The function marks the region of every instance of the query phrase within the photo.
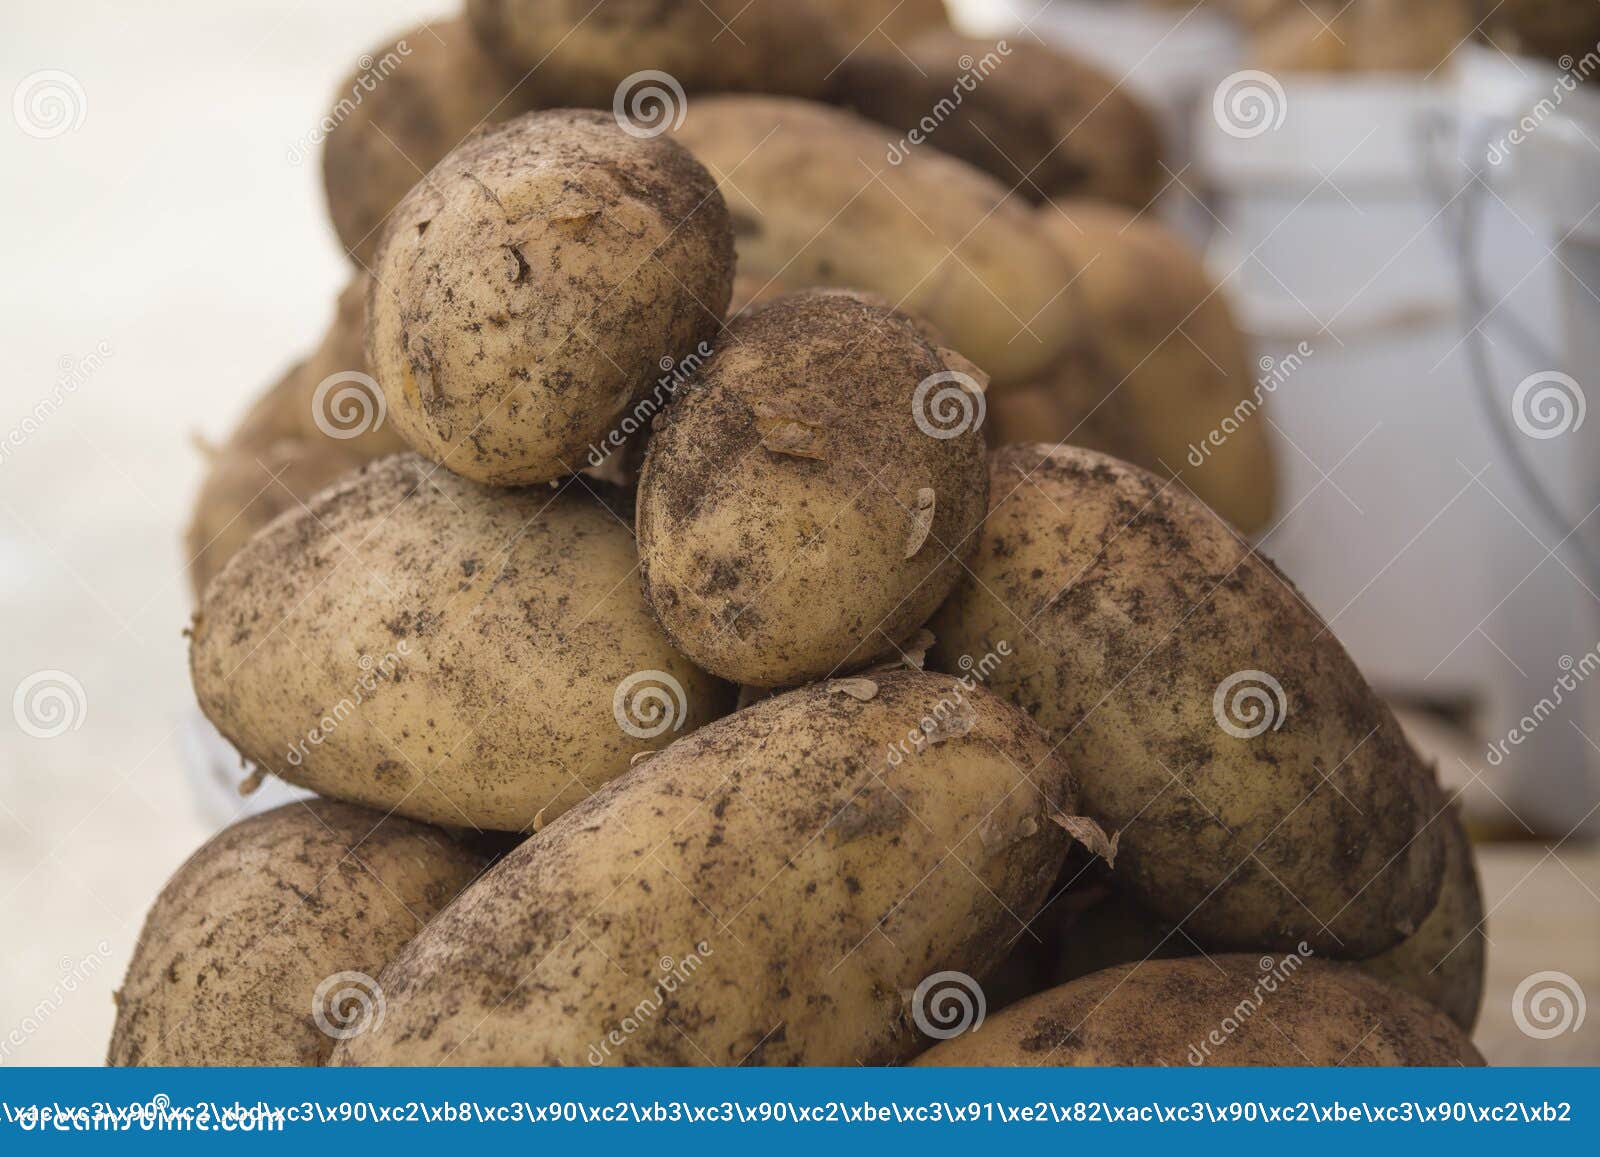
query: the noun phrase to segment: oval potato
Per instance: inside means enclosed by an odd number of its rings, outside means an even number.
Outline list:
[[[987,493],[980,419],[983,388],[962,358],[938,347],[920,324],[875,299],[837,291],[806,291],[754,308],[734,321],[713,357],[656,421],[639,486],[637,520],[641,579],[646,598],[670,638],[693,662],[726,679],[756,686],[794,685],[859,665],[891,650],[924,623],[955,584],[962,559],[976,549]]]
[[[481,872],[487,859],[431,827],[334,801],[307,799],[240,821],[218,834],[185,862],[161,891],[146,920],[117,1001],[117,1017],[107,1056],[109,1065],[213,1066],[318,1065],[326,1062],[339,1033],[357,1031],[383,1000],[374,978],[384,963]]]
[[[675,653],[647,611],[633,575],[637,554],[627,525],[574,482],[561,491],[500,491],[474,485],[406,453],[374,463],[313,498],[308,508],[281,518],[249,542],[209,586],[192,628],[191,669],[201,707],[220,731],[263,771],[323,794],[445,824],[515,831],[555,816],[625,770],[637,752],[653,749],[730,708],[733,694]]]
[[[641,139],[624,131],[608,112],[566,110],[528,115],[484,131],[451,153],[396,207],[380,243],[368,305],[368,361],[387,399],[390,418],[411,447],[458,473],[489,484],[514,485],[547,481],[579,471],[591,445],[604,439],[662,372],[716,334],[729,300],[733,276],[733,243],[725,205],[709,175],[686,151],[667,138]]]
[[[937,666],[1008,640],[1016,655],[993,671],[991,686],[1024,707],[1061,745],[1079,775],[1084,811],[1121,839],[1116,875],[1128,894],[1215,948],[1287,947],[1308,940],[1319,954],[1363,958],[1389,949],[1418,929],[1440,894],[1445,852],[1431,776],[1339,643],[1283,576],[1197,501],[1144,471],[1088,450],[1013,445],[991,454],[991,510],[970,573],[930,625],[938,641]]]
[[[379,1028],[344,1042],[333,1063],[372,1065],[835,1065],[888,1063],[928,1046],[907,1001],[924,979],[943,970],[980,975],[997,963],[1006,933],[1034,911],[1065,855],[1066,839],[1047,816],[1072,804],[1068,772],[1026,717],[976,683],[904,670],[835,684],[818,684],[768,699],[678,741],[526,841],[430,926],[382,975],[388,1013]]]
[[[1191,1065],[1300,1066],[1421,1066],[1482,1065],[1484,1061],[1465,1034],[1444,1014],[1423,1001],[1347,966],[1289,956],[1277,959],[1227,954],[1209,958],[1152,961],[1115,967],[1021,1001],[986,1020],[980,1031],[965,1033],[927,1051],[915,1063],[930,1066],[1172,1066]]]

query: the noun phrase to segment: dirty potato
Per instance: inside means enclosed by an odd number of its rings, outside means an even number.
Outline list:
[[[117,1066],[310,1066],[325,1063],[339,1034],[362,1030],[381,999],[374,977],[395,952],[478,875],[487,859],[431,827],[334,801],[308,799],[241,821],[222,831],[183,864],[163,889],[146,920],[117,1001],[117,1014],[107,1060]]]
[[[987,491],[979,421],[982,381],[960,356],[939,347],[923,326],[876,299],[840,291],[810,291],[780,298],[736,318],[714,356],[657,421],[640,481],[637,518],[642,586],[656,616],[680,650],[705,669],[730,680],[757,686],[791,685],[852,668],[890,651],[924,623],[954,585],[962,559],[975,549]]]
[[[587,453],[669,366],[715,335],[728,303],[733,274],[732,236],[725,206],[709,175],[687,152],[667,138],[641,139],[624,132],[609,112],[568,110],[532,114],[482,132],[446,157],[395,211],[382,235],[368,306],[367,353],[397,429],[415,449],[463,476],[504,486],[548,481],[581,469]]]
[[[516,831],[553,817],[626,769],[631,756],[664,744],[731,707],[732,694],[674,652],[646,609],[634,578],[637,556],[628,526],[574,481],[561,490],[504,491],[478,486],[405,453],[370,465],[310,500],[309,508],[277,521],[249,542],[209,586],[192,628],[191,669],[200,705],[218,729],[263,771],[323,794],[445,824]]]
[[[997,963],[1005,937],[1037,907],[1068,846],[1051,816],[1072,805],[1068,773],[1027,718],[976,682],[903,670],[812,686],[765,700],[671,744],[524,843],[428,928],[380,977],[389,1003],[383,1025],[345,1042],[333,1062],[366,1065],[839,1065],[892,1063],[928,1046],[910,1002],[924,980],[945,969],[980,975]]]
[[[991,454],[991,504],[982,545],[965,578],[932,623],[941,666],[1007,641],[1016,654],[992,673],[991,685],[1025,708],[1061,745],[1079,776],[1084,811],[1120,836],[1119,885],[1162,918],[1183,921],[1191,934],[1213,948],[1285,947],[1307,940],[1319,954],[1360,958],[1386,951],[1413,933],[1434,907],[1443,877],[1445,851],[1429,771],[1414,754],[1388,707],[1372,691],[1326,626],[1282,576],[1200,503],[1144,471],[1088,450],[1011,446]]]

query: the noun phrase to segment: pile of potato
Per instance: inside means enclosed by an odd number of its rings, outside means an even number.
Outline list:
[[[233,824],[182,865],[152,908],[118,1001],[113,1064],[733,1064],[1478,1063],[1468,1038],[1482,979],[1481,900],[1460,822],[1385,707],[1296,590],[1240,536],[1271,517],[1271,456],[1257,417],[1195,467],[1184,456],[1251,394],[1249,349],[1195,257],[1143,212],[1161,182],[1150,120],[1105,77],[1034,42],[1017,43],[923,141],[900,144],[968,61],[997,47],[956,37],[934,5],[883,6],[729,0],[653,4],[470,0],[465,17],[424,32],[327,143],[331,215],[360,270],[322,347],[269,391],[215,456],[193,525],[192,681],[204,712],[254,768],[319,796]],[[645,69],[670,77],[683,101],[650,126],[618,91]],[[382,152],[375,132],[431,167],[414,185]]]

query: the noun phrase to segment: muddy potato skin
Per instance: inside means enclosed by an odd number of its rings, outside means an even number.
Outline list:
[[[1162,143],[1155,117],[1110,76],[1085,60],[1020,35],[998,40],[965,37],[948,28],[936,29],[892,45],[872,40],[838,67],[830,98],[901,132],[927,134],[911,151],[938,148],[990,173],[1022,197],[1037,202],[1053,196],[1093,197],[1144,210],[1153,202],[1167,178],[1161,167]],[[936,108],[943,111],[929,132],[929,115]]]
[[[329,118],[334,124],[323,145],[322,172],[329,213],[341,245],[359,266],[371,265],[385,217],[423,175],[482,123],[501,121],[534,107],[529,86],[518,84],[520,72],[512,72],[484,51],[464,19],[433,21],[373,50],[362,59],[373,62],[345,79],[335,93]]]
[[[917,426],[918,392],[924,380],[964,363],[936,345],[923,326],[874,298],[815,289],[777,299],[738,318],[694,382],[657,420],[640,481],[637,522],[642,586],[668,637],[694,662],[725,679],[755,686],[787,686],[850,669],[889,651],[924,623],[954,585],[963,559],[976,548],[987,493],[983,441],[975,422],[979,396],[956,383],[933,384],[920,402],[931,431],[967,429],[953,437],[936,437]],[[934,424],[935,390],[951,390],[949,425]],[[931,499],[932,525],[918,521]]]
[[[702,0],[662,3],[657,0],[467,0],[467,15],[484,44],[519,72],[532,69],[526,83],[548,103],[612,109],[621,89],[631,95],[642,91],[639,72],[665,72],[685,91],[777,91],[805,96],[818,94],[849,45],[843,45],[832,21],[810,4],[786,0]],[[637,109],[645,118],[654,114],[648,99]]]
[[[998,385],[1024,380],[1046,369],[1071,340],[1076,323],[1071,303],[1060,291],[1072,278],[1071,262],[1042,241],[1027,203],[1008,195],[1008,188],[980,170],[932,149],[915,149],[897,166],[886,159],[895,131],[824,104],[775,97],[731,96],[692,99],[677,137],[718,175],[734,221],[741,271],[764,282],[777,275],[793,287],[826,286],[870,291],[935,325],[953,347],[984,369]]]
[[[1208,959],[1155,960],[1112,968],[1024,1000],[987,1019],[980,1031],[953,1038],[926,1052],[914,1063],[931,1066],[1421,1066],[1482,1065],[1484,1061],[1465,1034],[1444,1014],[1418,998],[1368,976],[1349,965],[1286,957],[1224,954]]]
[[[978,684],[903,669],[873,676],[877,693],[864,702],[822,683],[768,699],[673,743],[525,842],[436,921],[380,977],[389,1001],[382,1028],[346,1042],[334,1062],[369,1065],[687,1065],[888,1063],[925,1048],[905,999],[927,975],[950,968],[981,975],[998,962],[1007,937],[1038,905],[1066,851],[1065,838],[1047,814],[1071,804],[1068,772],[1027,718]],[[635,1012],[665,978],[661,961],[685,962],[697,963],[654,1015]],[[918,746],[906,736],[937,716],[948,738]],[[618,1031],[625,1017],[638,1021],[631,1034]]]
[[[1319,954],[1359,958],[1383,952],[1414,932],[1434,906],[1443,875],[1445,837],[1435,825],[1431,777],[1341,646],[1282,576],[1200,503],[1144,471],[1091,451],[1024,444],[991,453],[991,508],[971,571],[933,621],[938,665],[1008,640],[1017,655],[994,671],[991,686],[1012,698],[1059,740],[1079,775],[1084,812],[1122,837],[1116,869],[1119,885],[1162,918],[1185,921],[1191,936],[1213,948],[1287,947],[1307,940]],[[1263,674],[1282,686],[1281,706]]]
[[[191,669],[201,706],[220,731],[263,770],[320,793],[443,824],[514,831],[553,817],[626,769],[632,754],[659,747],[731,706],[732,694],[675,653],[650,617],[633,579],[635,548],[626,524],[572,482],[565,490],[500,491],[471,484],[406,453],[383,460],[345,478],[252,539],[209,586],[192,628]],[[683,688],[680,700],[662,674]]]
[[[1257,368],[1225,295],[1184,240],[1159,222],[1115,206],[1073,199],[1041,207],[1036,215],[1042,233],[1069,257],[1076,270],[1071,289],[1084,320],[1075,348],[1025,389],[996,392],[990,429],[991,440],[1066,442],[1111,454],[1165,476],[1181,470],[1184,485],[1246,534],[1264,529],[1272,516],[1276,494],[1275,457],[1263,404],[1271,405]],[[1210,437],[1227,424],[1226,436]]]
[[[336,1041],[315,1021],[317,1008],[335,1030],[354,1028],[356,1006],[316,995],[325,979],[345,971],[375,978],[384,963],[481,872],[487,859],[428,826],[332,800],[296,802],[231,825],[198,850],[169,880],[148,915],[118,999],[107,1063],[119,1066],[312,1066],[326,1063]],[[333,987],[373,995],[372,983],[354,977]]]
[[[732,237],[724,203],[706,171],[668,138],[639,139],[624,132],[610,112],[565,110],[533,114],[485,130],[451,153],[398,206],[383,233],[368,304],[367,350],[394,424],[412,447],[463,476],[502,486],[548,481],[578,471],[590,446],[604,438],[668,366],[715,336],[728,303],[733,275]]]

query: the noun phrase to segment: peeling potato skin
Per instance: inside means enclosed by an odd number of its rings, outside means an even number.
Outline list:
[[[510,71],[483,51],[465,20],[451,19],[416,28],[368,53],[375,64],[346,78],[334,93],[334,128],[327,134],[322,153],[323,181],[330,217],[341,245],[357,264],[366,268],[372,262],[385,218],[422,175],[482,123],[500,121],[535,107],[528,86],[518,86],[519,73]],[[341,116],[340,100],[350,102]]]
[[[695,380],[658,418],[640,481],[637,524],[642,586],[654,613],[675,645],[700,666],[731,681],[762,687],[789,686],[850,669],[889,651],[926,621],[955,584],[962,560],[976,549],[987,496],[983,440],[976,427],[948,440],[929,436],[916,425],[914,396],[922,380],[958,363],[929,340],[920,324],[875,299],[841,292],[808,291],[778,299],[738,318]],[[909,560],[903,556],[914,536],[919,490],[934,491],[933,524],[921,548]],[[774,436],[792,420],[803,424],[811,443],[803,455],[772,449]]]
[[[966,37],[947,29],[927,32],[893,46],[869,41],[866,50],[852,54],[835,72],[830,99],[901,132],[923,131],[931,112],[955,93],[960,101],[913,150],[935,148],[985,170],[1023,197],[1038,202],[1054,196],[1091,197],[1145,210],[1155,199],[1165,182],[1160,129],[1153,115],[1111,77],[1082,58],[1022,37],[996,40]]]
[[[436,920],[380,977],[389,1002],[382,1028],[343,1043],[333,1063],[369,1065],[790,1065],[880,1064],[904,1059],[930,1043],[916,1031],[902,997],[935,970],[989,971],[1018,925],[997,898],[1024,920],[1037,908],[1066,852],[1066,838],[1046,816],[1073,804],[1068,770],[1025,716],[978,685],[904,669],[874,677],[879,693],[864,702],[818,684],[763,701],[679,740],[530,838]],[[889,744],[905,738],[942,701],[973,724],[969,732],[888,758]],[[658,998],[662,958],[683,961],[693,952],[700,964],[619,1046],[606,1039],[646,998]]]
[[[935,325],[951,344],[1003,385],[1027,380],[1047,369],[1074,338],[1076,323],[1073,303],[1060,292],[1075,272],[1066,257],[1041,240],[1030,206],[989,175],[934,149],[915,149],[897,166],[886,159],[895,131],[842,110],[805,101],[772,97],[728,96],[694,99],[676,137],[718,174],[735,174],[722,188],[733,217],[741,271],[764,282],[777,275],[794,287],[832,287],[870,291]]]
[[[467,478],[498,485],[530,484],[575,473],[631,405],[655,384],[667,359],[678,361],[715,336],[728,305],[733,276],[733,243],[726,208],[709,174],[685,151],[667,138],[637,139],[623,132],[609,112],[565,110],[532,114],[483,131],[446,157],[397,207],[382,236],[368,306],[367,352],[395,425],[413,448]]]
[[[374,977],[395,952],[481,872],[487,861],[434,828],[332,800],[296,802],[234,824],[217,835],[186,861],[161,891],[146,920],[117,1001],[117,1016],[106,1060],[113,1066],[313,1066],[326,1063],[335,1041],[317,1025],[313,1011],[317,986],[334,973],[353,970]]]
[[[1270,563],[1255,555],[1203,505],[1144,471],[1090,451],[1027,445],[1007,447],[990,455],[991,501],[984,542],[963,582],[930,625],[939,643],[934,665],[947,670],[954,655],[984,653],[995,639],[1008,639],[1017,654],[993,672],[992,682],[1059,740],[1078,774],[1085,813],[1121,836],[1117,884],[1164,919],[1181,920],[1199,941],[1215,948],[1288,947],[1307,940],[1320,955],[1360,958],[1384,952],[1413,932],[1433,908],[1443,877],[1445,852],[1431,777],[1339,643]],[[1281,683],[1287,706],[1279,728],[1242,740],[1223,731],[1212,708],[1221,682],[1243,671],[1265,672]]]
[[[322,794],[448,825],[514,831],[555,816],[625,770],[634,753],[664,746],[681,731],[640,739],[622,731],[612,703],[618,684],[637,671],[666,671],[684,688],[683,727],[690,730],[732,708],[733,693],[676,654],[650,616],[632,576],[637,556],[627,525],[573,483],[563,490],[493,491],[433,468],[407,453],[365,467],[259,533],[210,584],[192,628],[191,671],[201,706],[218,729],[263,770]]]
[[[612,109],[619,85],[643,70],[665,71],[688,91],[760,91],[812,96],[822,93],[829,74],[848,50],[832,23],[810,4],[787,0],[537,0],[468,0],[465,11],[483,43],[517,71],[532,70],[526,81],[547,103]]]
[[[1069,257],[1078,271],[1073,287],[1085,320],[1083,349],[1045,376],[1045,388],[1059,400],[1056,421],[1008,441],[1065,441],[1122,457],[1164,477],[1179,469],[1189,490],[1246,534],[1264,529],[1273,514],[1276,494],[1275,459],[1267,417],[1260,411],[1239,422],[1219,447],[1206,445],[1209,434],[1233,417],[1240,402],[1256,396],[1259,376],[1248,341],[1236,321],[1226,296],[1184,239],[1147,215],[1135,215],[1119,207],[1084,201],[1062,201],[1036,211],[1042,233]],[[1008,424],[1010,397],[998,397],[995,406],[997,431]],[[1190,456],[1192,446],[1206,451],[1198,468]]]
[[[1255,954],[1215,956],[1117,966],[1027,999],[987,1019],[980,1030],[941,1043],[914,1062],[926,1066],[1311,1066],[1481,1066],[1485,1062],[1471,1042],[1447,1016],[1418,998],[1370,977],[1351,966],[1306,959],[1290,969],[1280,958],[1266,971]],[[1253,1000],[1258,1008],[1246,1016],[1238,1011],[1242,1001]],[[1230,1034],[1224,1022],[1239,1026]]]

